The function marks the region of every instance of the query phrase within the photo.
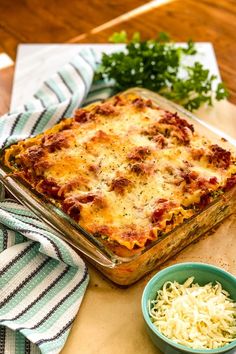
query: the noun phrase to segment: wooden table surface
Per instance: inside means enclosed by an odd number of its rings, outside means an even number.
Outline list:
[[[196,41],[209,41],[213,43],[222,77],[229,89],[231,102],[236,103],[236,69],[235,65],[236,47],[236,11],[235,0],[157,0],[146,2],[142,0],[102,1],[95,0],[91,1],[89,6],[84,2],[70,1],[65,8],[63,0],[48,2],[44,0],[40,2],[36,0],[24,2],[13,2],[6,0],[0,0],[0,47],[14,59],[16,50],[16,45],[21,42],[77,42],[106,42],[111,33],[124,29],[129,33],[140,31],[144,38],[154,37],[159,31],[167,31],[176,41],[185,41],[190,38]],[[14,66],[0,71],[0,114],[5,113],[9,107]]]
[[[18,43],[56,43],[65,42],[80,34],[85,33],[106,22],[147,2],[147,0],[93,0],[85,1],[71,0],[67,1],[61,0],[18,0],[14,1],[4,0],[0,0],[0,45],[5,52],[14,58],[16,49]]]

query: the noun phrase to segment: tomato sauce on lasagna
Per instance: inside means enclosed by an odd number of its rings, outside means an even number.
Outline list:
[[[65,119],[52,128],[37,136],[21,141],[5,150],[5,162],[14,174],[24,179],[35,189],[60,208],[89,232],[121,255],[129,251],[134,253],[173,229],[203,209],[217,197],[236,184],[236,161],[231,151],[213,143],[195,131],[194,125],[176,113],[164,110],[151,101],[132,94],[120,94],[104,102],[100,102],[75,111],[74,117]]]

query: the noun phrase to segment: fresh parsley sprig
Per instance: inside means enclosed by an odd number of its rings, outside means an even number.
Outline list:
[[[138,32],[134,33],[133,37],[129,41],[125,31],[113,33],[109,40],[116,43],[122,42],[126,43],[126,47],[125,51],[108,54],[103,53],[101,63],[96,73],[96,79],[113,79],[115,82],[115,88],[119,91],[136,86],[140,86],[158,92],[164,96],[182,105],[191,111],[197,109],[204,103],[211,105],[213,96],[218,100],[228,97],[228,93],[223,83],[219,83],[215,91],[213,89],[213,83],[216,77],[210,74],[209,70],[204,68],[201,63],[196,62],[191,66],[185,67],[182,63],[182,59],[187,56],[196,54],[196,48],[193,42],[189,41],[185,47],[179,47],[174,44],[166,33],[160,33],[157,38],[144,41]]]

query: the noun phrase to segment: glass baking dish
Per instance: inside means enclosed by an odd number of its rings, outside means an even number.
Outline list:
[[[49,225],[49,227],[56,231],[56,235],[70,244],[78,250],[105,275],[114,282],[120,285],[129,285],[135,282],[145,274],[171,257],[212,228],[236,210],[236,186],[218,197],[206,207],[193,216],[176,227],[171,231],[158,238],[143,249],[131,256],[127,257],[118,256],[105,245],[79,225],[79,224],[37,192],[23,180],[15,176],[10,175],[10,170],[0,161],[0,180],[11,193],[21,202],[27,206]],[[220,143],[222,146],[222,138],[224,138],[224,147],[230,148],[231,151],[236,149],[236,141],[232,138],[221,132],[195,116],[181,107],[148,90],[140,88],[132,88],[121,94],[134,93],[145,99],[150,99],[162,108],[172,112],[177,112],[188,121],[193,124],[197,131],[208,138],[214,143]]]

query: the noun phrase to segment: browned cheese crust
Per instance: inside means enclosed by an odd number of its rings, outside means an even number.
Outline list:
[[[236,185],[236,164],[231,152],[199,135],[191,123],[176,113],[169,112],[156,105],[150,100],[145,100],[133,94],[124,94],[112,98],[104,103],[98,103],[76,111],[73,118],[66,119],[38,136],[20,142],[5,150],[5,164],[16,174],[25,180],[34,188],[58,206],[88,231],[101,240],[119,255],[133,254],[195,214],[220,194]]]

